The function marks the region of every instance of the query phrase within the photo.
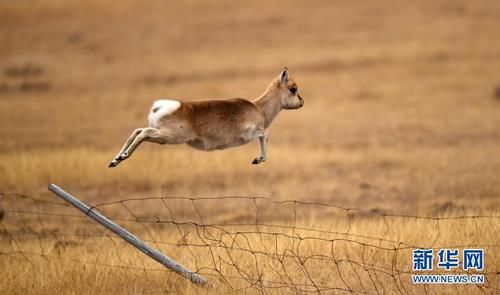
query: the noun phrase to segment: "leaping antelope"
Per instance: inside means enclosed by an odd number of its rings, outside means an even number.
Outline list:
[[[108,167],[115,167],[122,161],[130,157],[140,144],[145,141],[163,144],[180,144],[185,143],[196,149],[208,151],[227,148],[245,144],[258,137],[260,144],[260,155],[253,160],[251,164],[258,164],[266,161],[266,151],[268,138],[266,130],[281,110],[298,109],[304,105],[304,101],[298,93],[297,83],[289,75],[288,68],[284,68],[278,77],[274,79],[263,94],[254,101],[239,98],[224,100],[205,100],[182,102],[174,100],[158,100],[154,102],[149,114],[149,127],[134,130],[117,155],[110,163]]]

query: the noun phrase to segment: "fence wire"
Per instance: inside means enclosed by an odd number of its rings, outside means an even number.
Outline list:
[[[494,210],[492,214],[455,215],[445,212],[437,216],[422,216],[398,214],[376,210],[368,211],[325,203],[290,200],[279,201],[261,197],[231,196],[207,198],[167,197],[149,198],[130,198],[107,202],[91,202],[92,206],[154,247],[207,278],[211,283],[225,292],[270,293],[344,293],[367,294],[437,294],[446,289],[450,294],[489,294],[498,293],[498,267],[500,216]],[[0,256],[4,267],[13,264],[25,264],[27,269],[40,270],[43,263],[54,263],[71,267],[78,265],[138,272],[138,276],[152,284],[156,282],[146,274],[170,271],[133,249],[123,241],[70,206],[52,196],[33,196],[9,193],[0,193]],[[448,271],[434,269],[428,274],[484,274],[485,284],[469,285],[413,285],[412,252],[415,248],[450,249],[482,248],[485,252],[485,269],[480,272],[466,271],[459,267]]]

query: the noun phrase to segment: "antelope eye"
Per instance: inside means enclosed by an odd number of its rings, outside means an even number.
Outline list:
[[[295,94],[297,92],[297,88],[293,87],[289,89],[292,94]]]

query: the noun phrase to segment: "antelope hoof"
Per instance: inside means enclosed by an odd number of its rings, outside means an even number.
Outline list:
[[[112,160],[108,166],[108,168],[116,167],[120,162],[121,161],[119,161],[115,159],[116,160]]]
[[[264,157],[260,156],[258,157],[256,157],[252,162],[252,164],[259,164],[265,161],[266,159]]]

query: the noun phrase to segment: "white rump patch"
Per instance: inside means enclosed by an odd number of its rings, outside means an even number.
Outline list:
[[[150,127],[157,128],[159,120],[163,117],[173,113],[174,112],[181,106],[181,102],[174,100],[168,100],[164,99],[166,100],[158,100],[154,102],[152,107],[151,108],[148,118]]]

